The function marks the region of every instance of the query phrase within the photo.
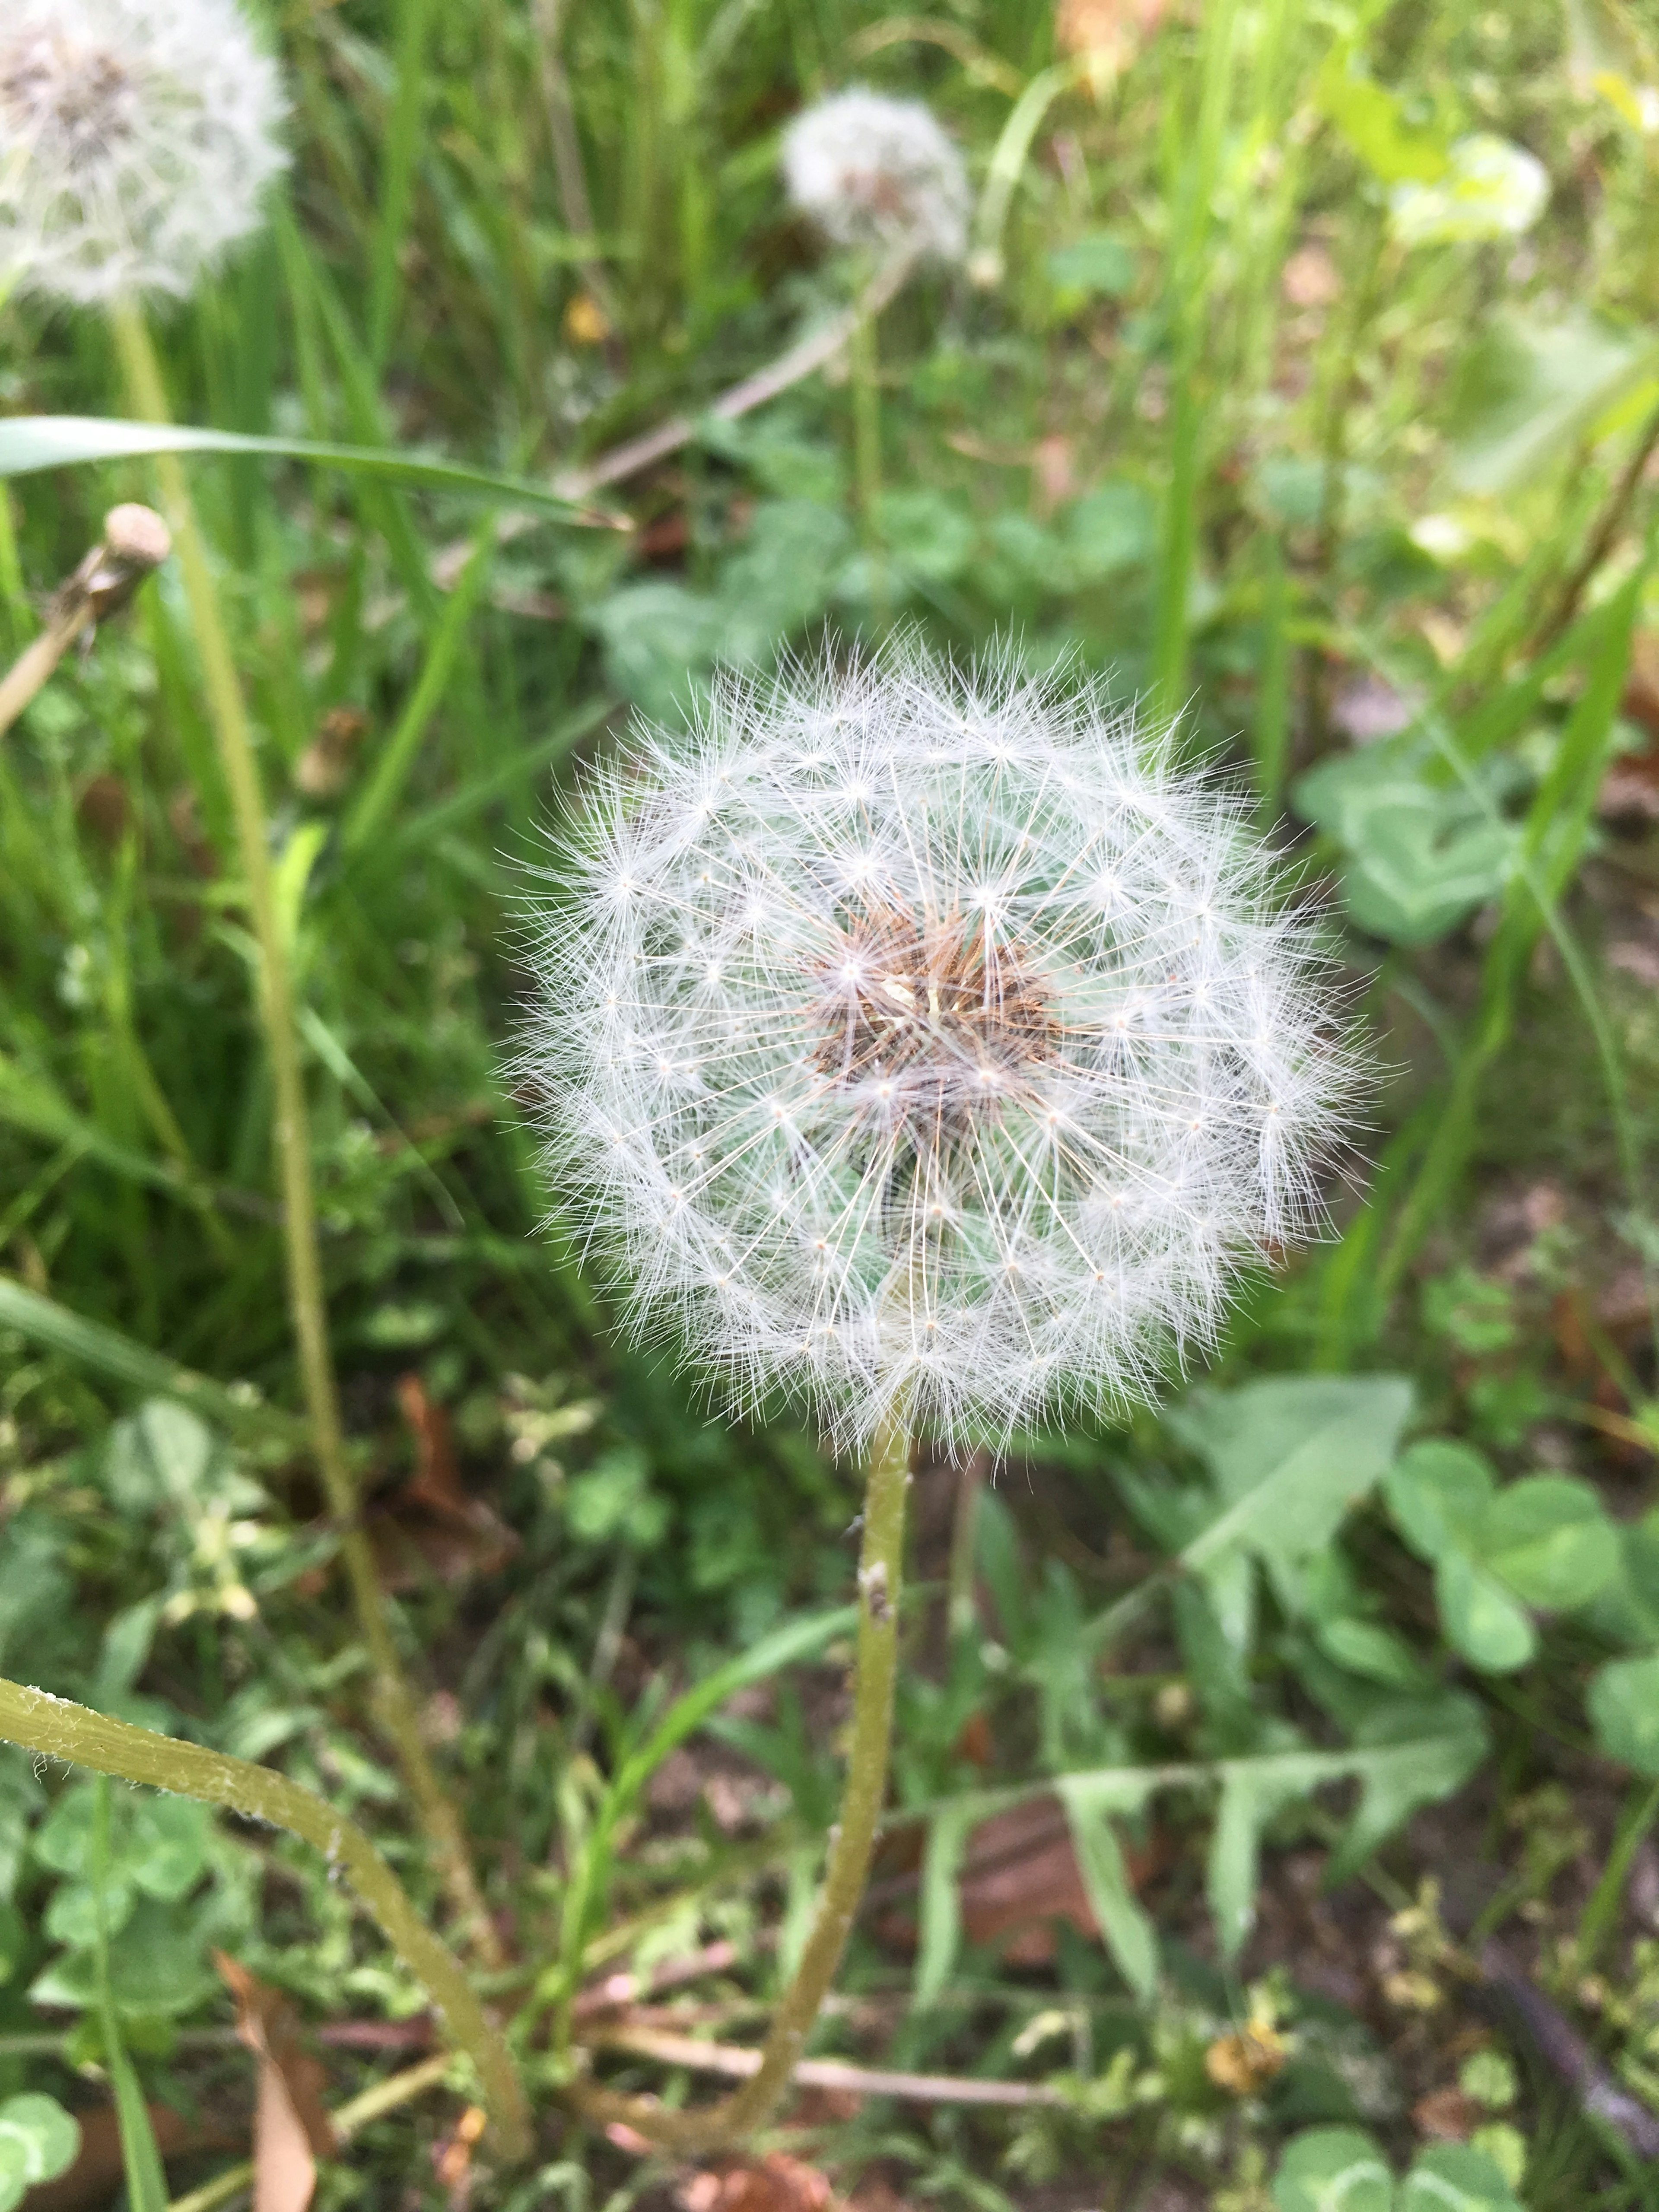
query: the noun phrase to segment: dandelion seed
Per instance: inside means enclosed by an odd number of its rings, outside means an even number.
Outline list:
[[[948,261],[960,260],[965,250],[970,194],[962,158],[927,106],[854,88],[818,102],[797,118],[784,137],[783,165],[788,192],[796,207],[837,244],[902,249]]]
[[[287,161],[276,134],[284,108],[276,66],[258,47],[234,0],[12,0],[0,31],[0,270],[36,292],[83,304],[152,292],[184,295],[227,246],[257,226],[262,191]]]
[[[540,1003],[522,1057],[548,1105],[552,1171],[583,1209],[590,1236],[631,1284],[635,1321],[682,1339],[740,1406],[793,1386],[841,1443],[859,1444],[895,1414],[951,1443],[1007,1433],[1048,1410],[1115,1411],[1153,1389],[1167,1360],[1214,1340],[1231,1267],[1322,1225],[1318,1175],[1344,1130],[1364,1071],[1342,1030],[1340,994],[1308,925],[1283,911],[1239,799],[1175,763],[1170,738],[1140,732],[1094,689],[1027,678],[1008,659],[957,672],[908,642],[848,669],[793,670],[771,684],[722,678],[698,727],[677,746],[651,733],[585,788],[563,897],[540,917]],[[690,963],[646,960],[651,947],[687,931],[730,948],[718,994]],[[666,834],[716,769],[730,779],[729,805],[678,843]],[[856,766],[867,792],[857,835],[882,855],[874,872],[852,869],[841,793]],[[706,1068],[699,1085],[655,1086],[632,1045]],[[670,1218],[654,1197],[688,1150],[702,1154],[696,1183]],[[804,730],[831,731],[826,775],[811,789],[796,774]],[[645,848],[661,853],[631,901],[614,897],[617,869]]]

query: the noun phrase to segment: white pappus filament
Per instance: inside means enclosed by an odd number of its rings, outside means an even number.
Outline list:
[[[627,1285],[635,1320],[681,1338],[741,1406],[784,1385],[806,1399],[838,1444],[859,1445],[891,1411],[949,1443],[1006,1435],[1048,1411],[1117,1409],[1152,1391],[1164,1366],[1212,1340],[1236,1263],[1319,1227],[1318,1171],[1345,1127],[1364,1066],[1343,1033],[1340,992],[1306,924],[1283,911],[1236,796],[1176,764],[1170,737],[1147,737],[1092,687],[1025,676],[1009,658],[957,672],[909,641],[848,668],[792,669],[769,684],[722,678],[697,726],[682,738],[648,730],[583,787],[553,896],[537,916],[539,994],[521,1060],[545,1107],[553,1176]]]
[[[277,134],[284,107],[276,66],[260,49],[234,0],[10,0],[0,12],[0,276],[49,296],[85,304],[151,292],[185,295],[228,244],[257,227],[263,189],[287,161]]]

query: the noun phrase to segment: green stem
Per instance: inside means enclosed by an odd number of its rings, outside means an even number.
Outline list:
[[[231,799],[249,913],[260,954],[258,1010],[270,1063],[276,1105],[274,1137],[282,1192],[289,1294],[313,1446],[331,1514],[341,1529],[341,1553],[374,1676],[380,1721],[396,1753],[421,1822],[434,1845],[449,1895],[486,1965],[500,1965],[502,1954],[471,1866],[459,1821],[441,1785],[422,1737],[416,1703],[396,1650],[369,1543],[360,1522],[358,1494],[346,1445],[329,1344],[304,1087],[288,952],[274,892],[267,823],[252,734],[205,547],[177,454],[161,453],[155,462],[188,599],[222,769]],[[135,411],[142,420],[160,423],[170,419],[160,368],[140,309],[129,301],[112,307],[112,329]]]
[[[102,1774],[186,1796],[295,1834],[325,1855],[330,1867],[347,1881],[442,2013],[455,2042],[472,2059],[507,2158],[523,2157],[530,2148],[529,2115],[522,2088],[506,2043],[484,2014],[454,1954],[427,1928],[392,1871],[362,1830],[312,1793],[276,1771],[180,1740],[169,1738],[0,1678],[0,1736],[38,1754],[83,1765]]]
[[[910,1454],[908,1435],[896,1425],[878,1432],[871,1455],[859,1576],[860,1603],[854,1702],[843,1796],[816,1917],[795,1974],[775,2011],[757,2071],[732,2095],[702,2111],[672,2112],[649,2098],[620,2095],[580,2081],[569,2091],[569,2100],[584,2116],[606,2124],[620,2123],[678,2151],[696,2150],[739,2139],[763,2124],[784,2094],[839,1966],[865,1889],[885,1799],[897,1658],[897,1630],[903,1567],[903,1540]]]

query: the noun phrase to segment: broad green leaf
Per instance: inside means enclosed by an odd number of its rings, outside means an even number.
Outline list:
[[[877,506],[878,526],[883,544],[894,562],[913,576],[939,584],[954,581],[969,565],[976,534],[973,516],[965,507],[939,492],[921,488],[884,492]]]
[[[1511,311],[1496,317],[1483,337],[1466,354],[1460,371],[1453,474],[1461,489],[1494,495],[1508,491],[1559,458],[1629,384],[1651,369],[1654,356],[1652,340],[1615,331],[1581,313],[1547,323]]]
[[[915,2002],[922,2007],[935,2002],[946,1985],[960,1945],[959,1871],[970,1831],[982,1815],[973,1803],[946,1807],[930,1822],[921,1881],[919,1921],[919,1950],[915,1986]]]
[[[1607,1662],[1592,1677],[1586,1705],[1600,1745],[1607,1756],[1647,1775],[1659,1776],[1659,1651]]]
[[[1314,1638],[1320,1649],[1340,1666],[1364,1679],[1405,1691],[1422,1690],[1432,1681],[1419,1657],[1401,1636],[1383,1625],[1349,1616],[1339,1616],[1316,1623]]]
[[[1523,2212],[1501,2170],[1491,2158],[1468,2143],[1442,2143],[1421,2152],[1399,2188],[1399,2212]]]
[[[1449,1643],[1476,1667],[1491,1673],[1511,1672],[1528,1662],[1536,1650],[1536,1632],[1528,1614],[1498,1579],[1459,1547],[1444,1550],[1435,1564],[1436,1596],[1442,1622]]]
[[[1089,234],[1070,244],[1050,251],[1046,258],[1047,273],[1058,290],[1077,294],[1121,297],[1134,287],[1137,262],[1132,248],[1117,234],[1103,231]]]
[[[854,545],[852,528],[843,511],[811,500],[766,501],[756,507],[744,545],[724,564],[714,599],[717,623],[716,651],[721,661],[744,668],[770,662],[782,641],[823,615]]]
[[[1431,757],[1417,741],[1401,741],[1334,756],[1299,778],[1292,794],[1297,810],[1332,836],[1343,850],[1345,896],[1356,922],[1372,933],[1404,945],[1427,944],[1443,936],[1501,891],[1508,879],[1520,836],[1508,823],[1488,813],[1462,787],[1449,787],[1431,772]]]
[[[1283,2154],[1273,2185],[1273,2197],[1279,2212],[1393,2212],[1394,2185],[1390,2168],[1375,2142],[1361,2130],[1337,2126],[1309,2130],[1292,2139]]]
[[[1398,95],[1370,76],[1352,42],[1344,41],[1333,49],[1316,82],[1316,96],[1319,108],[1335,125],[1355,154],[1382,183],[1392,184],[1408,179],[1431,181],[1443,173],[1449,161],[1448,140],[1437,129],[1419,127],[1407,119]]]
[[[157,1796],[139,1800],[123,1858],[137,1887],[149,1897],[173,1903],[187,1895],[206,1871],[213,1828],[210,1809],[199,1802],[174,1796]]]
[[[1389,1729],[1390,1741],[1355,1750],[1350,1771],[1361,1783],[1360,1799],[1328,1863],[1328,1880],[1337,1881],[1354,1872],[1420,1808],[1449,1796],[1474,1772],[1486,1753],[1487,1740],[1480,1709],[1472,1698],[1453,1693],[1433,1700],[1426,1711],[1423,1701],[1403,1701],[1400,1715]]]
[[[1529,1605],[1553,1611],[1584,1604],[1612,1578],[1619,1566],[1619,1534],[1594,1489],[1587,1483],[1560,1476],[1537,1476],[1505,1485],[1489,1505],[1478,1529],[1478,1548],[1482,1560]]]
[[[11,2212],[33,2186],[55,2179],[71,2166],[81,2148],[80,2124],[52,2097],[38,2094],[22,2094],[0,2101],[0,2212]]]
[[[218,1986],[202,1962],[200,1942],[188,1918],[176,1907],[142,1898],[109,1945],[111,1992],[118,2014],[125,2017],[178,2014],[192,2009]],[[50,1963],[31,1985],[30,1994],[36,2003],[86,2009],[98,2001],[95,1960],[90,1950],[66,1953]]]
[[[1062,539],[1076,583],[1086,585],[1150,561],[1157,546],[1157,510],[1150,491],[1141,483],[1120,479],[1104,483],[1068,508],[1061,521]]]
[[[622,518],[599,517],[529,480],[507,477],[468,465],[385,449],[253,436],[196,428],[69,416],[0,417],[0,478],[54,468],[169,453],[252,455],[292,459],[465,495],[481,495],[584,526],[600,520],[611,527],[629,527]]]
[[[1158,1954],[1155,1929],[1131,1888],[1118,1840],[1111,1825],[1112,1817],[1139,1813],[1155,1785],[1155,1777],[1128,1778],[1073,1775],[1057,1781],[1085,1889],[1109,1950],[1137,1996],[1148,1999],[1158,1984]]]
[[[1352,1506],[1364,1498],[1390,1465],[1412,1404],[1412,1384],[1402,1376],[1273,1376],[1229,1392],[1196,1389],[1170,1414],[1170,1425],[1208,1463],[1226,1510],[1187,1544],[1180,1560],[1189,1571],[1202,1567],[1238,1545],[1266,1559],[1292,1562],[1323,1548]]]
[[[684,715],[696,698],[696,678],[713,665],[721,637],[720,614],[711,598],[665,578],[629,583],[599,602],[589,617],[604,643],[606,675],[613,687],[653,720],[671,721]]]
[[[137,1414],[117,1423],[110,1434],[102,1468],[116,1503],[126,1511],[142,1515],[167,1505],[190,1505],[202,1501],[215,1449],[211,1431],[191,1409],[163,1398],[147,1403]]]
[[[1497,1489],[1496,1480],[1486,1458],[1470,1446],[1431,1437],[1413,1443],[1386,1474],[1382,1487],[1389,1512],[1405,1540],[1419,1557],[1432,1564],[1450,1547],[1465,1544],[1482,1519]]]

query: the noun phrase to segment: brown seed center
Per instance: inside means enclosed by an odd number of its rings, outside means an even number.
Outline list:
[[[58,33],[28,33],[10,48],[0,49],[0,111],[11,128],[26,136],[46,131],[73,157],[94,153],[131,135],[131,76],[116,58],[102,49],[76,45]]]
[[[831,954],[814,967],[814,1063],[838,1084],[860,1088],[885,1113],[958,1123],[965,1117],[995,1111],[1018,1081],[1051,1055],[1059,1034],[1048,989],[1022,947],[1000,939],[982,917],[921,919],[897,908],[873,908],[858,914],[842,928]]]

